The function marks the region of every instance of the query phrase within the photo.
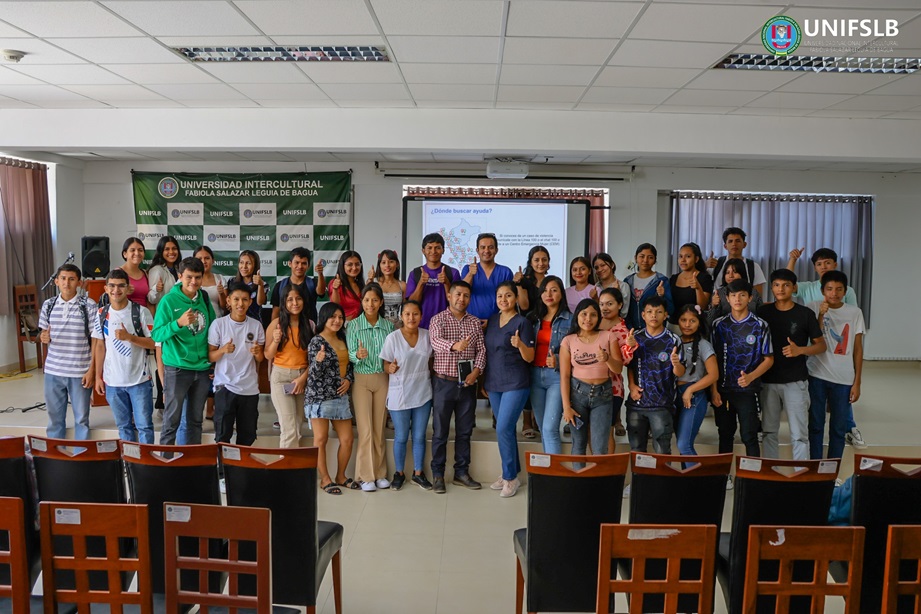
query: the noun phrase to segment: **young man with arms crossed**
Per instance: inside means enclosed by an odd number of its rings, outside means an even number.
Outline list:
[[[106,292],[110,303],[101,307],[93,321],[95,329],[103,340],[95,347],[96,393],[105,396],[113,412],[121,440],[151,444],[155,443],[153,425],[152,383],[147,351],[154,349],[155,343],[151,337],[153,319],[148,309],[128,300],[130,283],[129,276],[122,270],[116,269],[109,272],[106,281]]]
[[[448,294],[452,283],[460,279],[458,272],[451,267],[443,264],[441,260],[444,253],[445,245],[443,237],[437,233],[430,233],[422,239],[422,252],[425,258],[425,264],[412,270],[409,274],[406,283],[406,298],[419,302],[422,306],[422,319],[420,323],[420,328],[428,329],[433,317],[448,308]]]

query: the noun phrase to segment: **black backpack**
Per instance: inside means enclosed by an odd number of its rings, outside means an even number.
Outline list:
[[[140,337],[149,336],[144,334],[143,326],[141,319],[140,305],[132,301],[129,301],[132,323],[135,331],[135,335]],[[98,314],[100,330],[104,330],[104,324],[108,317],[109,310],[111,305],[108,301],[98,309]]]

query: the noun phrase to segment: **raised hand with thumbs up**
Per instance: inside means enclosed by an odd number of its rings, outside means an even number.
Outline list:
[[[131,336],[128,332],[124,324],[124,322],[120,322],[118,326],[115,329],[115,333],[114,335],[117,340],[124,341],[130,341]]]
[[[358,348],[356,352],[356,356],[359,360],[363,360],[369,356],[368,350],[363,345],[362,341],[360,339],[358,343]]]
[[[520,284],[524,276],[523,275],[523,271],[522,267],[518,266],[518,270],[513,276],[513,280],[516,284]]]
[[[661,297],[665,295],[664,281],[660,281],[658,285],[657,284],[656,292],[659,297]]]
[[[743,388],[747,388],[751,382],[749,380],[750,375],[743,370],[740,372],[740,376],[737,381],[739,386]]]
[[[42,343],[46,345],[51,344],[50,322],[47,328],[42,330],[39,337]]]
[[[714,269],[718,266],[718,260],[715,256],[712,249],[706,262],[707,268]],[[714,274],[716,273],[714,270]]]
[[[319,349],[315,356],[316,363],[323,363],[326,359],[326,344],[321,344]]]
[[[333,291],[338,291],[341,287],[342,284],[340,275],[338,274],[337,274],[334,279],[331,283],[330,286]]]
[[[516,329],[514,334],[511,337],[510,342],[512,346],[517,349],[521,347],[521,340],[518,328]]]
[[[369,270],[367,280],[369,283],[373,281],[374,280],[376,275],[375,269],[376,268],[372,265]]]
[[[437,277],[438,282],[444,285],[449,285],[450,281],[446,272],[445,265],[442,266]]]
[[[390,374],[396,374],[399,369],[400,368],[396,360],[394,360],[388,364],[387,371]]]

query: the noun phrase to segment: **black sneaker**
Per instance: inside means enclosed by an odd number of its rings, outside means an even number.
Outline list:
[[[473,490],[477,490],[481,489],[481,484],[473,479],[470,475],[465,473],[466,474],[455,474],[453,480],[453,484],[463,486],[469,489]]]
[[[436,494],[446,494],[446,488],[444,478],[443,476],[434,476],[433,480],[434,482],[433,489]]]
[[[405,482],[405,473],[397,473],[395,472],[392,479],[390,484],[390,488],[394,490],[401,490]]]
[[[411,478],[412,482],[416,484],[424,490],[432,490],[434,485],[428,480],[424,473],[416,474],[414,473]]]

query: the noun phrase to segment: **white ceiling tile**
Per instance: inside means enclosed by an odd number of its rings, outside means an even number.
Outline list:
[[[254,101],[246,99],[230,99],[220,98],[218,99],[182,99],[181,101],[184,106],[195,108],[239,108],[258,107],[259,105]]]
[[[217,36],[258,34],[257,30],[229,3],[221,2],[193,0],[134,0],[130,1],[110,1],[103,4],[148,33],[156,36],[167,35],[177,36],[188,35]]]
[[[29,76],[20,71],[15,70],[5,67],[0,66],[0,85],[41,85],[40,81]]]
[[[760,107],[743,107],[731,112],[733,114],[755,116],[797,117],[807,115],[813,111],[813,109],[770,108]]]
[[[701,73],[699,69],[677,68],[648,68],[613,66],[606,66],[593,85],[598,86],[636,87],[659,88],[679,88]]]
[[[158,84],[151,85],[150,89],[168,98],[186,103],[192,101],[223,100],[228,103],[239,101],[245,97],[230,86],[223,84]],[[231,103],[225,106],[232,106]]]
[[[413,99],[432,101],[438,100],[462,102],[473,101],[493,101],[495,97],[495,86],[489,85],[468,85],[432,84],[413,84],[409,86]]]
[[[292,99],[284,100],[278,99],[270,100],[254,97],[252,98],[260,106],[270,108],[315,108],[334,107],[337,105],[326,97],[321,100],[297,99]]]
[[[596,87],[590,89],[581,101],[585,103],[626,104],[656,105],[661,103],[677,91],[673,89],[651,88],[611,87]]]
[[[156,37],[159,42],[171,47],[203,47],[226,46],[230,47],[251,46],[270,46],[282,43],[275,43],[271,38],[264,36],[248,36],[240,35],[226,36],[160,36]]]
[[[461,109],[486,109],[493,108],[494,104],[491,100],[487,101],[483,100],[479,101],[467,100],[462,101],[456,100],[425,100],[415,99],[416,106],[420,108],[438,108]]]
[[[253,99],[278,100],[328,100],[327,96],[315,85],[307,83],[300,84],[237,84],[234,88]]]
[[[306,83],[308,78],[296,67],[294,62],[207,62],[202,64],[202,68],[224,82],[233,84],[242,83],[256,84],[261,83],[287,84]]]
[[[192,150],[184,152],[190,155],[206,160],[213,161],[240,161],[243,159],[234,152],[226,151],[193,150]]]
[[[453,152],[433,152],[434,159],[438,162],[484,162],[486,157],[482,154],[468,154]]]
[[[435,83],[458,84],[491,84],[496,82],[497,69],[495,64],[443,64],[411,63],[401,62],[399,66],[407,83]]]
[[[36,108],[36,106],[27,102],[17,100],[3,96],[0,96],[0,109],[5,109]]]
[[[691,89],[745,90],[766,92],[773,90],[797,77],[797,73],[787,71],[785,72],[757,70],[728,70],[710,69],[689,83],[684,87]]]
[[[732,45],[716,43],[684,42],[639,40],[627,39],[623,43],[609,63],[612,66],[646,66],[674,68],[692,68],[705,69],[711,67],[731,51]]]
[[[84,1],[52,1],[48,2],[0,2],[0,19],[40,37],[75,37],[136,36],[140,34],[136,29],[94,2]]]
[[[496,37],[404,36],[393,36],[388,38],[392,48],[394,58],[401,63],[406,62],[454,63],[494,63],[498,61],[500,39]]]
[[[430,162],[434,162],[434,156],[430,153],[421,153],[409,152],[401,153],[383,153],[383,159],[388,161],[399,162],[415,162],[419,163]]]
[[[339,161],[374,161],[383,160],[384,157],[382,153],[378,152],[331,152]]]
[[[110,106],[116,108],[153,108],[157,109],[164,108],[180,108],[184,106],[180,103],[160,97],[156,99],[139,100],[129,100],[107,99],[103,101]]]
[[[752,33],[759,32],[765,22],[783,8],[783,2],[773,6],[734,6],[699,4],[680,4],[652,3],[648,8],[630,33],[630,39],[641,39],[677,41],[721,42],[737,44],[749,38]]]
[[[21,66],[57,64],[72,64],[85,63],[83,60],[47,42],[34,38],[0,39],[0,49],[10,49],[25,52],[25,57],[16,65]]]
[[[598,66],[605,62],[615,47],[617,41],[609,39],[547,38],[506,38],[503,60],[504,64],[526,64],[587,65]]]
[[[615,104],[593,103],[587,103],[583,102],[577,106],[576,110],[585,111],[627,112],[650,112],[656,105]],[[595,161],[591,159],[589,161]]]
[[[891,119],[916,120],[921,120],[921,111],[913,111],[909,112],[894,113],[886,116],[885,119]]]
[[[510,85],[578,85],[585,86],[589,84],[598,72],[598,68],[594,66],[574,66],[519,64],[505,64],[501,72],[500,83]]]
[[[0,38],[17,38],[22,37],[29,38],[31,35],[0,20]],[[2,19],[2,12],[0,12],[0,19]]]
[[[94,99],[107,102],[111,100],[162,100],[163,98],[157,94],[143,87],[136,85],[70,85],[66,88],[88,98]]]
[[[500,101],[495,104],[496,108],[513,109],[533,109],[556,110],[571,110],[573,106],[573,102],[559,101]]]
[[[235,152],[238,156],[251,161],[282,161],[289,162],[294,160],[281,152],[251,152]]]
[[[777,90],[784,92],[839,94],[861,94],[878,87],[891,83],[894,85],[900,79],[900,75],[861,74],[834,73],[805,73]],[[919,94],[921,92],[921,79],[918,83]]]
[[[316,83],[402,83],[396,64],[390,62],[298,62],[297,67]]]
[[[378,30],[371,16],[362,0],[337,0],[333,3],[326,0],[238,0],[234,3],[267,35],[297,35],[302,36],[329,35],[379,35]]]
[[[831,106],[829,110],[853,110],[887,112],[889,113],[894,112],[911,110],[921,105],[921,96],[895,96],[861,95]]]
[[[522,0],[512,0],[510,4],[508,22],[506,33],[508,37],[527,37],[620,38],[626,31],[643,6],[643,2],[592,2],[553,0],[544,1]]]
[[[684,89],[677,92],[663,104],[667,105],[690,106],[729,106],[736,107],[744,105],[759,97],[761,92],[723,90],[694,90]]]
[[[82,98],[81,99],[65,100],[50,100],[36,101],[35,104],[43,108],[52,109],[69,109],[92,108],[112,108],[107,104],[99,101]]]
[[[217,79],[194,64],[190,63],[183,64],[104,64],[103,67],[129,80],[143,85],[158,84],[207,83],[216,83]]]
[[[412,35],[420,33],[461,36],[500,36],[502,27],[503,3],[492,0],[467,0],[463,2],[457,2],[453,0],[370,0],[384,32],[388,37],[392,35]]]
[[[296,161],[309,162],[337,162],[341,161],[338,157],[328,152],[299,152],[285,151],[285,155]]]
[[[498,100],[505,102],[545,102],[550,103],[575,102],[586,89],[582,87],[562,86],[531,86],[509,85],[499,85]]]
[[[87,64],[80,65],[40,65],[11,67],[12,69],[40,80],[59,85],[76,85],[80,84],[93,85],[107,85],[124,84],[128,82],[123,78],[98,66]]]
[[[700,106],[660,105],[651,112],[660,112],[684,114],[710,114],[723,115],[732,111],[737,107],[729,106]]]
[[[872,119],[882,117],[891,111],[850,110],[844,109],[823,109],[811,112],[808,117],[848,118],[855,119]]]
[[[270,38],[278,45],[300,45],[323,46],[371,46],[384,47],[384,39],[379,36],[357,36],[311,35],[307,36],[303,35],[292,36],[286,35],[275,35]]]
[[[183,63],[186,59],[160,45],[151,39],[147,38],[63,38],[52,41],[57,45],[74,54],[96,64],[109,64]]]
[[[391,100],[410,100],[405,85],[399,84],[325,84],[320,87],[328,96],[339,103],[339,99],[352,101]]]
[[[821,109],[843,101],[852,96],[846,95],[773,92],[765,95],[749,104],[750,107],[767,107],[801,109]]]
[[[363,99],[361,100],[337,100],[336,102],[340,107],[347,108],[406,108],[415,106],[411,100],[367,100]]]
[[[80,101],[87,99],[77,94],[62,88],[51,85],[2,85],[0,88],[0,95],[18,99],[28,102],[63,101]]]
[[[878,95],[917,95],[921,94],[921,72],[916,72],[873,90],[871,94]],[[920,55],[915,57],[921,57]]]

